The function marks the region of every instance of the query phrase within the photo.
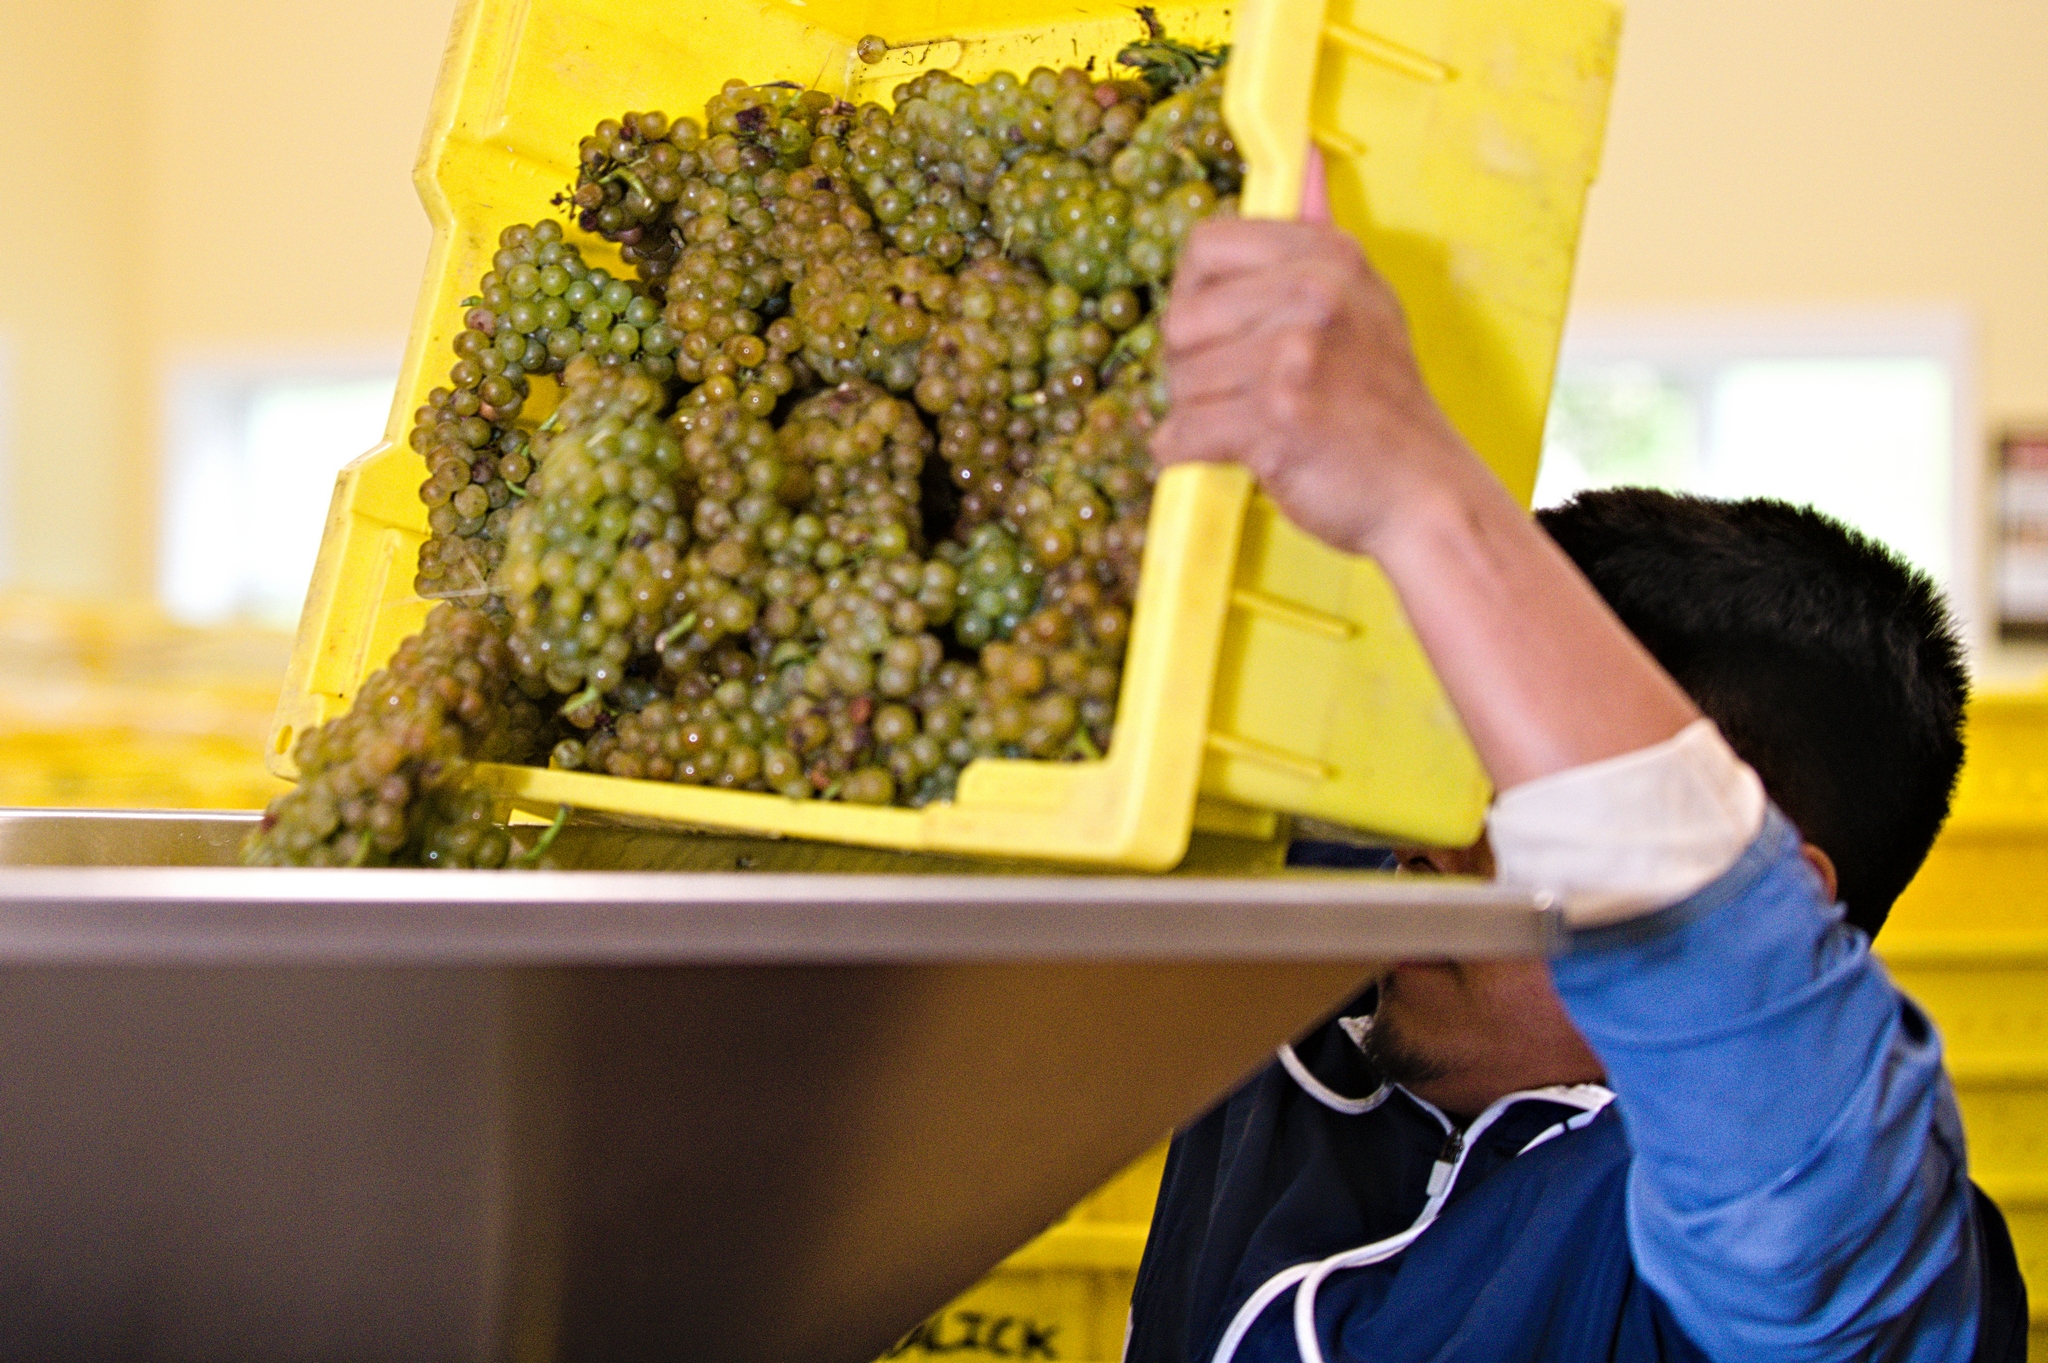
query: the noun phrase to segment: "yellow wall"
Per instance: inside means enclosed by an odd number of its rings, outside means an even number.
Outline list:
[[[241,0],[103,0],[75,6],[12,6],[0,62],[0,333],[17,355],[12,482],[0,495],[15,532],[19,585],[92,593],[147,593],[153,577],[159,385],[166,366],[191,351],[396,349],[407,322],[429,235],[408,178],[452,10],[452,0],[362,0],[350,5]],[[2048,10],[2033,0],[1638,0],[1629,7],[1606,159],[1589,216],[1576,298],[1581,306],[1961,301],[1979,314],[1989,424],[2048,417]]]
[[[1605,157],[1586,220],[1575,305],[1593,307],[1961,302],[1979,316],[1983,396],[1989,430],[2017,420],[2048,424],[2048,5],[2013,0],[1635,0],[1628,3]]]
[[[79,5],[11,6],[0,52],[0,262],[0,339],[16,355],[10,484],[0,491],[16,540],[16,586],[85,594],[143,595],[153,591],[160,389],[164,372],[183,355],[400,349],[430,235],[409,178],[453,8],[452,0],[357,0],[349,5],[238,0],[102,0]]]
[[[12,476],[0,490],[21,575],[62,590],[94,590],[128,580],[141,565],[122,562],[136,530],[128,492],[142,431],[137,403],[140,362],[132,302],[140,274],[138,245],[145,227],[133,211],[139,164],[137,87],[141,52],[128,16],[109,5],[54,6],[11,5],[0,48],[0,308],[0,347],[12,355],[13,421],[5,443]]]

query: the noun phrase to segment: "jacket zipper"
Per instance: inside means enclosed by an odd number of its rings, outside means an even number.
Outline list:
[[[1443,1190],[1456,1169],[1464,1144],[1464,1130],[1454,1128],[1447,1131],[1445,1142],[1431,1170],[1427,1186],[1427,1196],[1436,1198]]]

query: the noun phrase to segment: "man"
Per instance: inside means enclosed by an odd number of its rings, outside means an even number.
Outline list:
[[[1588,499],[1551,517],[1554,540],[1516,506],[1435,407],[1415,367],[1397,301],[1315,202],[1300,223],[1215,221],[1190,239],[1163,328],[1174,409],[1153,444],[1159,460],[1240,459],[1302,527],[1385,568],[1498,790],[1488,847],[1416,860],[1480,872],[1490,851],[1502,880],[1561,891],[1573,940],[1554,961],[1402,965],[1356,1011],[1312,1035],[1175,1141],[1133,1305],[1130,1363],[1432,1359],[2009,1359],[2025,1351],[2025,1300],[2001,1221],[1968,1183],[1960,1125],[1931,1028],[1868,955],[1867,939],[1932,842],[1954,782],[1964,678],[1939,603],[1925,583],[1822,519],[1780,507],[1692,502],[1646,494]]]

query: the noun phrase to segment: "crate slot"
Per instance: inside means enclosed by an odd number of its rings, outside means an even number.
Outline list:
[[[1420,80],[1432,83],[1443,83],[1453,79],[1456,73],[1450,66],[1378,35],[1338,21],[1332,21],[1324,25],[1323,34],[1326,41],[1349,52]]]
[[[1338,616],[1312,609],[1254,589],[1241,587],[1234,590],[1231,598],[1234,605],[1255,613],[1334,640],[1346,640],[1360,632],[1355,623]]]
[[[1242,737],[1212,731],[1207,736],[1206,743],[1209,748],[1226,756],[1260,763],[1308,781],[1326,781],[1335,774],[1335,769],[1318,760]]]

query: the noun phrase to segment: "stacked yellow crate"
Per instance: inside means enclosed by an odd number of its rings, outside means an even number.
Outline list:
[[[885,1357],[913,1362],[929,1355],[980,1355],[989,1359],[1070,1359],[1076,1363],[1113,1363],[1124,1354],[1124,1318],[1130,1314],[1130,1290],[1135,1285],[1165,1158],[1163,1144],[1085,1198],[1054,1227],[1026,1245],[946,1308],[904,1336]]]
[[[1974,1176],[2006,1213],[2033,1303],[2033,1356],[2048,1358],[2048,690],[1982,695],[1969,710],[1969,751],[1951,820],[1879,940],[1879,950],[1902,987],[1922,1003],[1943,1035],[1967,1133]]]
[[[1128,1308],[1165,1160],[1163,1144],[1084,1200],[1056,1225],[1011,1256],[990,1276],[907,1335],[887,1357],[911,1361],[937,1354],[1023,1360],[1073,1360],[1077,1363],[1113,1363],[1121,1357]]]
[[[289,647],[288,637],[270,632],[236,628],[201,630],[175,625],[147,606],[75,602],[28,596],[0,596],[0,806],[255,808],[285,786],[264,771],[262,751]]]

